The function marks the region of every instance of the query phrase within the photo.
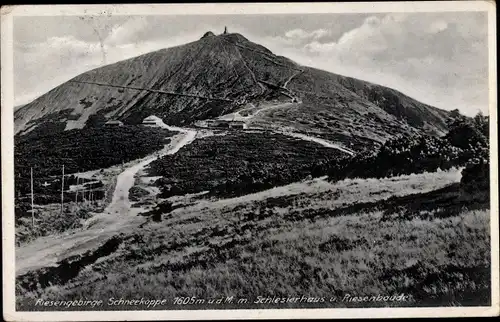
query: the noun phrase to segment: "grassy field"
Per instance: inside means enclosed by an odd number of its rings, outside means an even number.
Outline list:
[[[81,227],[83,221],[91,216],[90,212],[95,211],[98,207],[98,201],[91,203],[89,202],[77,204],[73,202],[65,205],[61,214],[61,204],[53,204],[44,206],[43,208],[35,209],[34,219],[35,225],[33,226],[31,215],[16,218],[16,246],[31,241],[38,237],[56,234],[69,230]]]
[[[355,179],[331,183],[321,179],[310,180],[241,197],[212,202],[205,200],[179,207],[163,217],[162,222],[150,222],[141,229],[120,234],[95,251],[64,263],[59,267],[33,272],[17,278],[18,309],[27,308],[37,298],[56,300],[86,298],[106,300],[110,298],[160,298],[169,300],[162,308],[192,309],[207,304],[209,300],[229,296],[248,299],[246,304],[226,304],[222,307],[254,308],[388,306],[488,305],[490,291],[489,214],[488,203],[476,204],[473,210],[460,203],[462,192],[456,183],[460,178],[458,170],[381,179]],[[405,301],[375,301],[362,303],[348,300],[354,296],[388,296],[405,294]],[[308,299],[274,304],[258,303],[259,297],[302,298]],[[435,209],[406,207],[409,199],[422,203],[431,200],[439,206]],[[175,297],[193,297],[206,302],[184,305],[174,304]],[[448,213],[440,208],[456,209]],[[105,309],[120,309],[119,305]]]

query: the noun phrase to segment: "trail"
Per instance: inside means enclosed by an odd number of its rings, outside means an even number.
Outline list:
[[[257,53],[263,55],[262,58],[274,64],[291,69],[297,70],[301,70],[297,67],[296,67],[284,64],[276,61],[272,55],[272,53],[269,53],[262,51],[257,50],[231,41],[226,40],[228,39],[220,38],[224,41],[230,44],[243,49]]]
[[[20,275],[32,270],[44,267],[56,266],[59,261],[70,256],[78,255],[90,250],[95,249],[110,238],[119,233],[125,233],[133,231],[147,219],[137,215],[141,212],[141,208],[132,208],[129,198],[129,190],[134,186],[136,174],[156,159],[165,155],[175,154],[183,147],[194,141],[198,132],[192,129],[176,127],[167,125],[160,120],[157,124],[159,127],[180,133],[172,138],[172,142],[166,146],[160,151],[132,163],[118,175],[116,187],[111,202],[102,213],[96,214],[83,224],[86,229],[70,232],[64,234],[42,237],[29,244],[16,248],[16,275]],[[352,155],[352,151],[325,140],[298,133],[288,132],[279,132],[283,134],[318,143],[324,146],[337,149]],[[235,112],[243,119],[251,119],[263,112],[271,109],[291,107],[297,103],[285,103],[281,104],[264,106],[248,116],[244,117]]]
[[[129,86],[124,86],[120,85],[103,83],[84,81],[79,81],[71,80],[67,82],[76,83],[87,84],[100,86],[117,88],[124,89],[128,89],[141,91],[145,91],[162,94],[168,95],[188,97],[195,98],[199,98],[211,100],[230,102],[234,101],[229,99],[224,98],[210,97],[200,95],[184,93],[180,93],[171,91],[156,90],[148,88],[144,88]]]
[[[295,103],[282,103],[284,104],[271,105],[263,107],[255,112],[255,113],[247,117],[240,116],[243,118],[253,118],[257,116],[259,114],[266,111],[274,109],[278,109],[291,107],[297,104]]]
[[[219,119],[230,120],[250,121],[257,117],[260,113],[274,109],[290,108],[297,105],[298,103],[289,102],[280,104],[272,105],[268,105],[264,106],[259,109],[254,110],[252,114],[245,116],[240,114],[243,110],[238,111],[219,117]],[[298,138],[303,140],[317,143],[329,148],[337,149],[352,156],[356,153],[354,151],[338,144],[316,137],[300,133],[294,132],[276,130],[273,132],[288,136]]]
[[[112,201],[105,210],[104,213],[112,214],[115,213],[121,214],[131,210],[131,205],[128,196],[129,190],[133,187],[135,180],[135,175],[142,169],[158,158],[155,154],[144,159],[139,163],[128,168],[119,175],[117,179],[116,188],[113,195]],[[172,148],[167,151],[160,151],[160,156],[175,154],[177,152],[183,147],[194,140],[197,132],[193,130],[189,130],[177,127],[169,126],[162,122],[157,124],[169,130],[184,133],[184,137]]]
[[[303,70],[299,70],[297,71],[286,80],[282,87],[288,90],[290,90],[287,87],[290,81],[305,71]]]
[[[197,132],[193,130],[169,126],[163,123],[161,127],[181,133],[173,137],[171,142],[160,151],[141,159],[138,163],[133,164],[119,174],[112,200],[103,212],[97,214],[86,221],[84,225],[87,229],[65,234],[47,236],[39,238],[32,242],[16,249],[16,276],[35,269],[56,265],[58,261],[67,257],[80,254],[98,247],[109,238],[121,232],[132,231],[145,221],[145,217],[137,216],[141,209],[131,208],[131,204],[128,196],[130,188],[134,185],[136,174],[156,159],[165,155],[175,154],[183,147],[194,141]]]
[[[178,208],[172,211],[178,215],[187,214],[199,215],[204,211],[218,211],[222,209],[227,212],[232,208],[257,201],[288,196],[306,196],[313,197],[317,200],[322,199],[323,208],[326,204],[330,205],[356,202],[359,195],[369,195],[372,200],[381,200],[394,196],[402,196],[422,192],[428,192],[445,187],[450,184],[460,182],[462,168],[454,168],[444,171],[396,176],[389,178],[349,178],[335,182],[328,182],[327,176],[299,181],[240,196],[216,200],[199,200],[185,207]],[[346,198],[331,198],[331,193],[336,191],[344,193]],[[348,201],[347,197],[353,199]],[[289,207],[298,207],[293,205]]]
[[[244,116],[239,113],[243,112],[244,110],[248,110],[248,108],[218,117],[218,119],[225,120],[236,120],[247,121],[251,120],[263,112],[274,109],[289,108],[294,106],[298,103],[286,102],[288,103],[276,104],[275,105],[269,104],[259,108],[255,107],[252,108],[252,114],[251,114]],[[252,106],[254,105],[250,103]]]
[[[301,133],[282,131],[278,131],[275,133],[279,133],[283,135],[294,137],[307,141],[314,142],[322,145],[328,148],[333,148],[339,150],[352,156],[356,153],[355,152],[347,148],[323,139],[307,135]]]

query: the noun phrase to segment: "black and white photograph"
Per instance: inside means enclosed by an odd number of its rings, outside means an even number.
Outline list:
[[[32,6],[2,7],[2,184],[4,284],[4,320],[54,321],[71,320],[254,318],[437,316],[490,316],[499,314],[498,277],[498,211],[496,83],[496,4],[486,1],[389,3],[321,3]]]

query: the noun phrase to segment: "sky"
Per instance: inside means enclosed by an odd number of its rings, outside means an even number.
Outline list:
[[[229,32],[238,32],[251,41],[263,45],[278,55],[285,56],[301,64],[368,81],[396,89],[422,102],[447,110],[458,108],[463,114],[474,116],[479,110],[488,115],[488,55],[487,12],[442,12],[438,13],[315,14],[247,15],[119,16],[90,16],[14,17],[14,80],[15,106],[25,104],[79,74],[98,67],[159,49],[171,47],[198,40],[208,30],[220,34],[226,25]]]

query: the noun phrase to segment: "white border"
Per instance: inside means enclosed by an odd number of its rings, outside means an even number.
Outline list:
[[[345,318],[434,317],[493,316],[500,315],[499,292],[499,264],[498,249],[499,241],[498,222],[498,186],[497,171],[498,167],[497,132],[496,14],[494,1],[433,1],[431,2],[400,2],[320,3],[304,3],[194,4],[94,5],[71,5],[5,6],[1,8],[1,87],[2,125],[1,129],[2,151],[2,213],[3,275],[4,319],[19,321],[68,321],[73,320],[88,321],[107,320],[111,321],[126,320],[247,319]],[[242,310],[186,310],[164,311],[115,311],[55,312],[15,312],[15,274],[14,233],[13,216],[14,212],[13,153],[13,52],[13,16],[98,15],[155,15],[264,14],[347,13],[407,12],[445,12],[448,11],[488,11],[489,59],[489,82],[491,162],[491,234],[492,256],[491,268],[492,284],[492,307],[408,308],[298,309]]]
[[[220,3],[178,4],[143,4],[99,5],[24,5],[8,7],[12,10],[9,14],[17,16],[39,16],[72,15],[80,16],[86,15],[202,15],[218,14],[216,15],[251,14],[282,14],[347,13],[415,12],[480,11],[495,10],[493,2],[483,1],[434,1],[430,2],[416,1],[407,1],[405,2],[362,2],[350,3],[346,2],[312,3]]]

